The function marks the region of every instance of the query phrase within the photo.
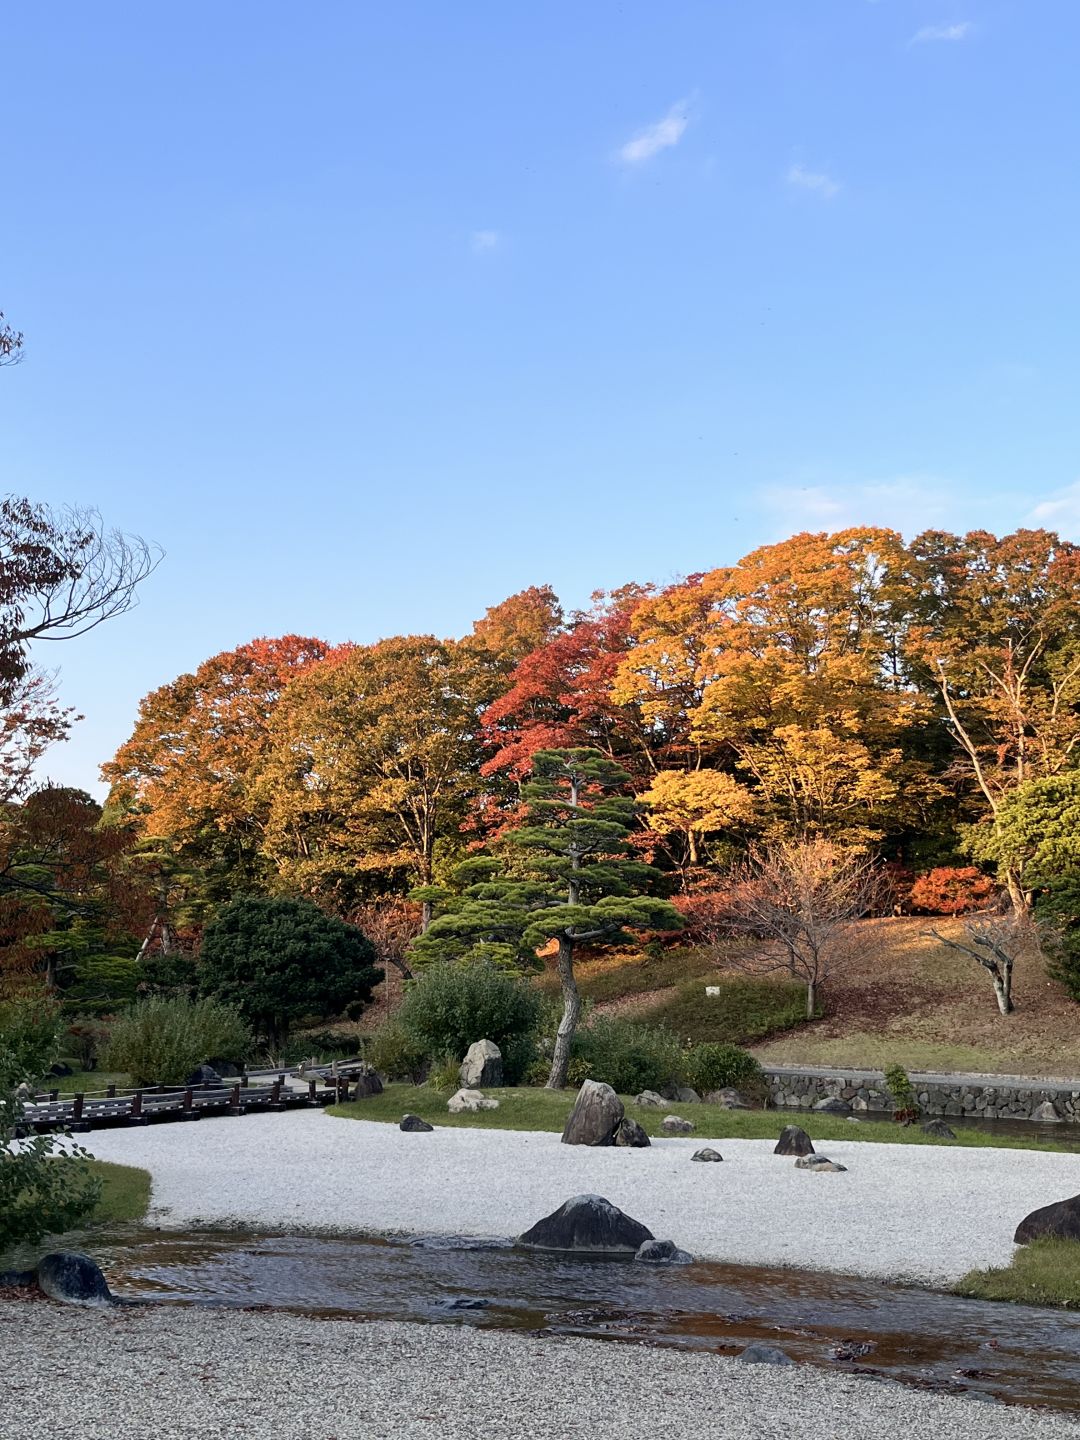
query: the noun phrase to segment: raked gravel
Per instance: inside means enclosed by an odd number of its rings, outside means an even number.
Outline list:
[[[0,1303],[0,1436],[5,1440],[406,1440],[575,1440],[840,1440],[1079,1440],[1080,1426],[1067,1418],[918,1392],[887,1382],[823,1373],[808,1367],[785,1369],[615,1343],[523,1337],[460,1327],[316,1320],[292,1316],[143,1307],[107,1312]]]
[[[94,1132],[85,1139],[98,1158],[145,1167],[153,1174],[152,1219],[165,1227],[232,1224],[290,1230],[332,1230],[348,1233],[430,1233],[514,1236],[579,1192],[600,1193],[649,1227],[658,1238],[670,1238],[698,1257],[755,1265],[781,1265],[946,1285],[972,1268],[1009,1263],[1016,1224],[1032,1209],[1080,1191],[1080,1156],[1023,1150],[830,1142],[820,1148],[848,1167],[846,1173],[814,1173],[772,1154],[773,1141],[724,1139],[706,1134],[657,1140],[645,1150],[561,1146],[558,1134],[437,1127],[433,1133],[403,1133],[394,1125],[345,1119],[305,1110]],[[724,1164],[692,1164],[693,1151],[706,1144],[722,1151]]]

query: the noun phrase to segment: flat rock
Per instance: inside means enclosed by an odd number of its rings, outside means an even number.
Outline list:
[[[1023,1219],[1014,1234],[1014,1244],[1025,1244],[1040,1238],[1054,1238],[1080,1241],[1080,1194],[1034,1210]]]
[[[817,1154],[798,1157],[795,1162],[795,1168],[825,1173],[832,1172],[836,1173],[845,1172],[848,1168],[839,1163],[832,1161],[829,1157]]]
[[[701,1103],[701,1097],[695,1089],[683,1086],[676,1089],[675,1096],[678,1103],[685,1104]]]
[[[923,1133],[936,1138],[952,1140],[956,1140],[956,1134],[945,1121],[938,1119],[933,1119],[923,1123],[920,1127]]]
[[[818,1101],[813,1105],[812,1109],[818,1112],[845,1116],[851,1114],[851,1107],[849,1103],[837,1097],[828,1097]]]
[[[65,1303],[85,1306],[112,1304],[114,1300],[101,1270],[91,1258],[80,1252],[61,1251],[47,1254],[38,1262],[36,1276],[39,1287],[50,1298]]]
[[[724,1159],[719,1152],[710,1147],[705,1147],[696,1151],[691,1157],[692,1161],[699,1162],[720,1162]]]
[[[399,1124],[399,1129],[404,1132],[420,1133],[433,1131],[435,1127],[417,1115],[410,1113],[403,1116]]]
[[[450,1113],[470,1113],[499,1108],[499,1100],[484,1095],[478,1090],[464,1088],[459,1090],[449,1099],[447,1107]]]
[[[634,1103],[640,1107],[667,1109],[669,1104],[658,1092],[651,1090],[644,1090],[634,1098]]]
[[[605,1198],[590,1193],[573,1197],[521,1235],[517,1243],[528,1247],[548,1250],[635,1255],[643,1243],[655,1239],[647,1227],[627,1215]]]
[[[1041,1103],[1032,1113],[1031,1120],[1038,1123],[1062,1123],[1062,1117],[1052,1101],[1047,1100]]]
[[[814,1146],[808,1134],[801,1127],[793,1125],[783,1127],[773,1154],[785,1156],[805,1156],[814,1154]]]
[[[650,1264],[689,1264],[693,1262],[693,1256],[676,1246],[675,1242],[668,1240],[659,1241],[654,1239],[643,1242],[634,1256],[635,1261]]]
[[[787,1353],[777,1347],[764,1344],[751,1344],[742,1351],[737,1358],[744,1363],[759,1364],[766,1364],[780,1366],[794,1366],[795,1363]]]
[[[661,1123],[661,1128],[666,1135],[684,1135],[693,1133],[696,1127],[693,1123],[677,1115],[668,1114]]]
[[[624,1116],[623,1104],[611,1087],[601,1082],[586,1080],[582,1085],[572,1109],[566,1121],[561,1143],[596,1147],[613,1145]]]
[[[624,1116],[618,1127],[614,1142],[616,1146],[632,1148],[648,1148],[651,1144],[650,1138],[642,1126],[632,1118]]]
[[[461,1085],[466,1088],[497,1088],[503,1085],[503,1062],[500,1048],[493,1042],[483,1038],[470,1046],[462,1063],[459,1074]]]

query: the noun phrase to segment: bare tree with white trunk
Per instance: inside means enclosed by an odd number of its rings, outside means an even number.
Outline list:
[[[960,939],[946,936],[934,927],[924,932],[943,945],[968,956],[986,970],[990,978],[999,1010],[1004,1017],[1013,1013],[1015,1007],[1012,996],[1013,971],[1016,960],[1032,945],[1037,943],[1034,926],[1026,911],[1010,907],[1006,909],[973,915],[964,921]]]

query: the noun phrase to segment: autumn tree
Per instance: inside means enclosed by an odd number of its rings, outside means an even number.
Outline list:
[[[814,1018],[823,990],[845,956],[852,952],[852,924],[872,911],[880,891],[880,876],[876,864],[858,851],[846,850],[821,837],[806,841],[784,840],[753,849],[746,860],[734,868],[722,901],[722,923],[727,933],[741,934],[757,944],[746,966],[759,972],[782,968],[806,986],[806,1019]]]
[[[545,646],[562,628],[564,618],[562,608],[553,589],[546,585],[530,587],[487,609],[483,618],[474,623],[471,634],[462,643],[485,655],[498,672],[506,674],[526,657]]]
[[[178,871],[203,873],[211,894],[225,899],[238,889],[259,890],[265,886],[264,840],[267,823],[267,807],[255,783],[270,749],[270,720],[289,684],[328,652],[324,641],[289,634],[275,639],[258,639],[209,658],[195,670],[155,690],[142,701],[134,732],[101,771],[111,786],[109,814],[134,824],[156,853],[168,850]]]
[[[726,772],[714,769],[662,770],[655,775],[650,786],[639,798],[648,809],[651,824],[662,836],[677,834],[683,838],[688,866],[697,867],[702,859],[702,846],[709,837],[741,830],[753,819],[755,806],[751,792]]]
[[[917,595],[917,615],[905,645],[913,675],[939,699],[943,717],[955,740],[957,758],[984,806],[978,831],[971,836],[974,853],[992,855],[999,849],[1003,807],[1011,793],[1027,782],[1059,774],[1074,765],[1080,732],[1080,549],[1049,532],[1022,530],[999,539],[985,532],[972,532],[961,538],[935,531],[920,536],[910,547],[911,584]],[[1003,879],[1017,913],[1028,910],[1030,899],[1020,865],[1003,853]]]
[[[474,785],[479,756],[476,738],[478,673],[475,654],[467,647],[428,636],[391,638],[370,646],[345,648],[309,671],[291,687],[271,724],[270,743],[259,792],[268,809],[265,854],[274,862],[280,886],[319,899],[344,913],[373,895],[410,883],[431,884],[440,842],[452,852],[461,849],[460,829]]]
[[[958,935],[946,935],[933,927],[925,933],[944,946],[967,956],[985,971],[991,980],[998,1009],[1003,1017],[1012,1014],[1015,1008],[1012,995],[1014,965],[1025,950],[1036,946],[1036,932],[1028,914],[1008,905],[967,917],[963,922]]]
[[[530,779],[523,788],[527,817],[501,839],[501,864],[474,860],[479,876],[444,914],[435,919],[413,949],[424,962],[483,955],[487,946],[530,953],[555,941],[563,1004],[547,1087],[557,1089],[565,1086],[573,1038],[580,1018],[581,1004],[574,971],[575,953],[586,945],[593,949],[627,941],[635,931],[681,928],[682,920],[672,905],[654,896],[660,873],[633,858],[629,842],[634,823],[635,801],[624,793],[628,774],[597,749],[563,748],[535,754]]]

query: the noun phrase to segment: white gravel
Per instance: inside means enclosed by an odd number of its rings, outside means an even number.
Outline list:
[[[849,1167],[846,1174],[815,1174],[771,1153],[774,1142],[695,1137],[657,1140],[647,1150],[561,1146],[558,1134],[454,1128],[410,1135],[392,1125],[332,1117],[318,1111],[293,1112],[95,1132],[85,1138],[98,1158],[145,1167],[153,1174],[153,1221],[167,1227],[237,1223],[259,1228],[515,1236],[574,1194],[596,1192],[700,1258],[828,1270],[848,1274],[946,1284],[973,1268],[1009,1263],[1015,1226],[1031,1209],[1080,1191],[1080,1156],[1022,1150],[891,1145],[862,1141],[829,1142],[823,1149]],[[709,1143],[722,1151],[724,1164],[691,1163],[693,1150]]]
[[[0,1396],[0,1434],[7,1440],[392,1440],[471,1440],[480,1435],[510,1440],[749,1440],[1078,1440],[1080,1425],[1068,1418],[929,1394],[865,1378],[833,1375],[808,1367],[781,1369],[727,1359],[587,1340],[542,1339],[457,1327],[314,1320],[291,1316],[165,1308],[83,1312],[45,1304],[0,1304],[0,1346],[5,1374]]]

